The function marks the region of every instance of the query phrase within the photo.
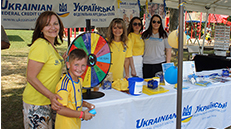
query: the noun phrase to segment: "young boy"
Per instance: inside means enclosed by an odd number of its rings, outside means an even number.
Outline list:
[[[87,61],[87,55],[84,50],[80,49],[75,49],[70,53],[69,58],[69,62],[66,62],[67,68],[69,69],[67,74],[64,76],[62,78],[56,87],[56,93],[63,99],[58,101],[63,105],[61,109],[57,111],[56,119],[55,124],[55,129],[80,129],[81,127],[81,118],[85,120],[90,120],[94,115],[88,112],[90,110],[94,109],[94,105],[82,100],[82,78],[79,77],[84,73],[85,69],[86,71]],[[82,107],[87,107],[88,109],[84,111],[82,111]]]

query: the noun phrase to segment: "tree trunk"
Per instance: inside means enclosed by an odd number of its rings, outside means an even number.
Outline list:
[[[107,31],[108,27],[98,27],[100,28],[96,28],[96,31],[105,38],[106,38]]]
[[[169,8],[170,14],[169,20],[170,18],[169,23],[169,30],[170,32],[177,29],[177,27],[179,23],[179,10],[177,9]]]

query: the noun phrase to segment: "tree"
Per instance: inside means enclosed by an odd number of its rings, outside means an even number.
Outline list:
[[[227,19],[227,21],[231,21],[231,17],[230,15]]]
[[[106,38],[107,31],[108,27],[97,27],[96,29],[98,33],[102,35],[102,36]]]
[[[171,31],[176,30],[179,23],[179,10],[177,9],[169,8],[170,13],[169,22],[169,31]]]
[[[145,12],[145,8],[146,10],[145,5],[142,6],[141,4],[140,9],[140,19],[141,17],[142,19]]]

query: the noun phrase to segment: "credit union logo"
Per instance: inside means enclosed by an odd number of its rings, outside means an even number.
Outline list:
[[[192,106],[187,105],[187,107],[184,107],[182,115],[183,119],[182,117],[182,123],[185,123],[190,121],[193,115],[192,114]]]
[[[67,17],[70,13],[71,12],[67,12],[67,4],[63,3],[62,3],[60,4],[59,5],[59,13],[56,13],[61,17]]]

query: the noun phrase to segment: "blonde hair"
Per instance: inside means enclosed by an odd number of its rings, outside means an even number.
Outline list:
[[[121,36],[121,40],[123,43],[124,48],[128,46],[127,45],[126,43],[128,39],[127,36],[127,31],[125,21],[124,23],[123,19],[119,18],[114,18],[111,22],[108,28],[107,35],[107,39],[110,46],[114,38],[114,35],[112,29],[114,26],[122,26],[123,30],[123,32]]]

